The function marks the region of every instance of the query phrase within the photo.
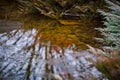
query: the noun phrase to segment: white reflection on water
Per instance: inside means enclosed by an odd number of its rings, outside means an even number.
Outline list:
[[[70,47],[62,48],[58,46],[52,46],[49,40],[47,43],[43,43],[40,41],[41,37],[34,37],[36,36],[38,31],[35,29],[28,30],[24,30],[18,29],[20,30],[15,30],[5,33],[0,34],[0,79],[11,80],[47,80],[45,79],[49,80],[54,79],[53,75],[56,74],[62,77],[63,79],[64,80],[91,80],[93,79],[98,80],[105,79],[103,75],[94,67],[93,63],[87,60],[89,58],[90,58],[94,61],[96,61],[96,59],[94,55],[90,54],[86,51],[76,51],[72,49],[75,48],[75,45],[74,45]]]

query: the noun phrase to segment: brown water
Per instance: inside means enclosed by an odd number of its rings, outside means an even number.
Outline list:
[[[94,80],[100,80],[105,79],[102,73],[97,70],[92,62],[96,62],[96,58],[94,55],[90,54],[86,51],[80,50],[83,49],[87,49],[86,44],[89,44],[93,46],[100,46],[100,44],[93,39],[98,36],[98,31],[94,30],[95,27],[99,27],[100,23],[97,21],[91,21],[71,20],[53,20],[43,17],[33,15],[31,16],[27,16],[23,18],[19,21],[10,21],[0,20],[0,79],[7,80]]]
[[[80,48],[78,49],[87,49],[86,44],[89,44],[95,47],[98,47],[102,45],[95,40],[96,37],[100,37],[100,32],[99,32],[93,28],[104,26],[99,21],[95,20],[88,21],[86,20],[75,20],[71,19],[71,20],[66,19],[65,21],[65,19],[57,20],[52,20],[47,18],[47,20],[45,17],[41,17],[44,19],[38,18],[40,16],[36,16],[32,15],[34,16],[27,18],[27,20],[24,19],[23,22],[24,20],[24,26],[22,28],[26,30],[32,29],[36,29],[37,30],[36,37],[41,37],[42,42],[46,42],[51,41],[52,46],[53,45],[57,45],[62,47],[66,47],[71,45],[74,44],[78,47]]]

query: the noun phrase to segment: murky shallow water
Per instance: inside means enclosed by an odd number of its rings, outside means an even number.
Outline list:
[[[97,23],[94,21],[89,24],[86,22],[82,22],[78,20],[63,20],[59,21],[47,19],[36,19],[34,20],[30,18],[30,19],[24,21],[24,25],[21,26],[21,29],[20,27],[21,23],[17,22],[11,28],[11,26],[13,22],[9,22],[6,24],[1,23],[0,28],[1,33],[0,34],[0,79],[7,80],[63,80],[94,80],[92,79],[98,80],[105,79],[103,75],[94,66],[93,61],[95,62],[96,61],[96,57],[94,55],[90,54],[86,51],[82,51],[79,49],[84,49],[86,48],[85,44],[95,44],[93,39],[97,35],[97,31],[93,30],[94,26],[98,26],[95,24],[93,27],[93,23]],[[90,28],[88,28],[84,27],[86,26]]]

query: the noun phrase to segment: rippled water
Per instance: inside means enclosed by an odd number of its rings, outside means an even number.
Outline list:
[[[97,70],[94,66],[93,62],[96,62],[96,57],[86,51],[79,49],[84,49],[86,48],[85,44],[90,44],[96,46],[100,44],[94,43],[95,42],[94,37],[98,35],[97,31],[93,30],[93,28],[98,25],[94,25],[92,24],[97,22],[95,20],[91,23],[81,21],[77,20],[61,20],[55,21],[57,20],[43,19],[36,19],[28,18],[30,19],[25,19],[21,22],[16,21],[6,21],[8,22],[1,20],[0,23],[0,79],[5,80],[94,80],[92,79],[97,80],[105,79],[102,73]]]

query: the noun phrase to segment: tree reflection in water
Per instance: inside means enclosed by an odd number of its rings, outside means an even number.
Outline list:
[[[49,31],[46,31],[46,26],[42,27],[41,25],[40,29],[32,27],[28,29],[27,30],[27,26],[31,26],[27,24],[24,28],[13,30],[9,32],[1,33],[0,36],[0,79],[9,80],[53,80],[51,79],[56,80],[57,77],[61,80],[61,78],[64,80],[91,80],[95,79],[100,80],[104,78],[104,77],[94,66],[92,62],[88,61],[88,58],[92,59],[95,62],[96,59],[94,55],[90,54],[86,51],[81,51],[77,50],[75,44],[72,43],[74,43],[74,35],[71,36],[73,37],[66,36],[70,39],[64,38],[66,39],[61,38],[68,32],[70,33],[72,32],[68,29],[62,31],[61,33],[57,30],[52,29],[55,27],[51,27],[48,29]],[[58,41],[54,36],[52,37],[46,34],[50,34],[52,35],[55,33],[52,33],[51,29],[58,32],[59,33],[56,32],[56,35],[60,35],[61,37],[58,36],[59,40],[65,40],[70,43],[65,43],[65,46],[63,42],[57,43],[51,40],[55,39],[54,40]],[[73,42],[69,42],[70,41],[71,38],[73,41]],[[61,27],[56,28],[61,30]],[[77,40],[75,39],[75,41],[79,41]]]

